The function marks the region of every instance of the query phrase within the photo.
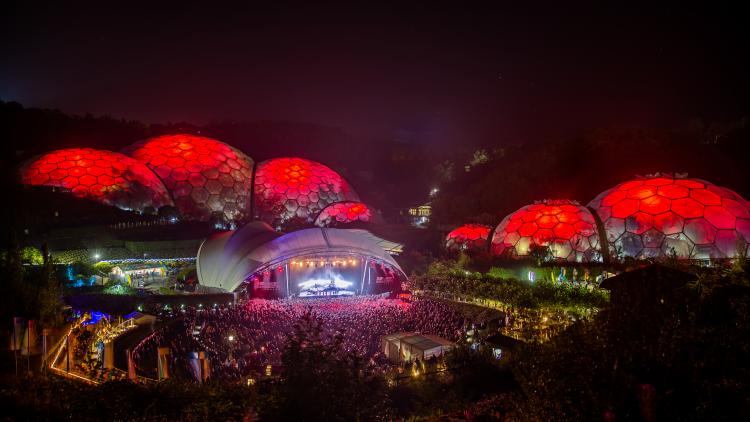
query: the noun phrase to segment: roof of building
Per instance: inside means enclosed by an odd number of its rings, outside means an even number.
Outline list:
[[[304,229],[282,235],[281,236],[264,223],[256,222],[248,225],[236,231],[220,233],[206,240],[198,251],[197,270],[201,285],[220,288],[230,291],[234,290],[250,275],[265,267],[276,265],[293,258],[321,254],[351,253],[366,256],[380,260],[403,272],[394,259],[373,239],[357,231],[341,229],[319,228]]]
[[[423,350],[429,350],[438,347],[450,347],[454,346],[454,343],[439,336],[427,334],[421,334],[414,332],[403,332],[399,333],[384,336],[383,340],[387,342],[396,342],[405,343],[416,349]]]

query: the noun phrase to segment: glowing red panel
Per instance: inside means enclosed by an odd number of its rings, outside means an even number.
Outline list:
[[[369,223],[373,221],[374,217],[373,211],[364,203],[351,201],[346,201],[332,204],[323,209],[316,218],[315,225],[322,227],[332,227],[355,222],[362,222]],[[307,197],[302,197],[297,200],[302,206],[302,199]]]
[[[619,202],[627,197],[628,193],[626,190],[619,190],[614,192],[601,200],[601,205],[607,206],[611,206]],[[686,191],[686,197],[687,195],[687,189]]]
[[[529,222],[531,223],[525,223],[519,228],[518,233],[522,236],[531,236],[538,230],[538,226],[533,222]]]
[[[534,245],[548,247],[553,257],[560,260],[583,261],[599,260],[598,252],[592,245],[599,244],[595,240],[596,235],[594,218],[588,209],[575,202],[566,200],[553,200],[528,205],[507,216],[496,228],[492,238],[492,250],[495,255],[502,255],[510,252],[511,256],[522,257],[528,255]]]
[[[294,158],[285,157],[265,161],[259,164],[255,172],[254,193],[255,211],[259,218],[271,224],[284,224],[294,220],[308,221],[328,205],[334,203],[348,201],[359,201],[358,196],[347,182],[340,175],[323,164],[300,158]]]
[[[543,208],[540,210],[542,214],[547,215],[556,215],[562,212],[562,208],[559,206],[550,206]]]
[[[564,223],[559,223],[553,229],[555,237],[562,239],[570,239],[576,234],[576,230],[573,225]]]
[[[653,186],[640,186],[642,187],[635,188],[628,190],[628,198],[635,199],[645,199],[657,194],[657,188]]]
[[[612,206],[612,211],[611,216],[618,218],[625,218],[633,214],[639,210],[639,201],[635,199],[625,199]]]
[[[525,212],[520,213],[521,219],[522,221],[527,222],[534,222],[543,215],[541,212],[537,211],[532,212],[528,211],[523,211]]]
[[[596,197],[588,206],[596,211],[603,223],[612,250],[621,250],[626,256],[639,257],[663,257],[674,252],[681,258],[734,256],[736,247],[730,244],[736,239],[748,239],[749,233],[742,233],[749,228],[746,218],[750,218],[750,204],[731,190],[713,185],[703,180],[665,175],[655,175],[620,184]]]
[[[471,250],[476,251],[485,249],[487,245],[490,229],[490,227],[473,224],[466,224],[452,231],[446,236],[445,243],[446,248],[453,251],[462,250]],[[518,234],[514,237],[509,237],[506,241],[514,243],[518,241]]]
[[[87,148],[70,148],[47,153],[24,164],[20,170],[21,183],[32,185],[41,185],[59,187],[71,190],[72,194],[79,197],[91,199],[126,210],[134,210],[142,212],[148,207],[157,210],[161,207],[174,205],[165,186],[153,172],[143,164],[125,155],[110,151]]]
[[[723,207],[715,206],[706,206],[704,212],[704,218],[719,229],[735,229],[736,218],[730,211]]]
[[[543,216],[536,220],[536,225],[541,228],[550,228],[555,227],[558,223],[559,222],[557,218],[553,215],[543,215]]]
[[[674,212],[685,218],[692,218],[701,217],[703,213],[704,206],[692,198],[685,198],[681,199],[673,200],[671,209]]]
[[[574,223],[580,220],[580,216],[578,215],[577,210],[575,212],[565,211],[557,215],[557,218],[561,223],[576,224]]]
[[[182,215],[187,218],[205,221],[215,214],[227,221],[238,222],[250,219],[250,193],[252,185],[252,173],[253,161],[242,152],[220,141],[210,138],[186,134],[177,134],[154,137],[135,144],[124,151],[144,163],[157,174],[172,193],[176,205]]]
[[[648,198],[643,199],[640,203],[640,210],[646,213],[653,215],[663,213],[670,210],[671,200],[666,198],[659,195],[655,195]]]
[[[671,199],[675,199],[688,197],[689,193],[689,189],[683,186],[672,184],[670,185],[662,186],[658,188],[657,193],[661,196]]]
[[[705,205],[721,205],[721,197],[715,193],[710,191],[706,189],[692,189],[690,195],[690,196]]]

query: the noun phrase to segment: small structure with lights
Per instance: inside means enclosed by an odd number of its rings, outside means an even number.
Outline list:
[[[384,336],[382,339],[383,352],[386,357],[393,362],[411,362],[417,359],[421,361],[442,355],[453,348],[455,344],[441,337],[434,335],[414,333],[415,332],[403,332]]]

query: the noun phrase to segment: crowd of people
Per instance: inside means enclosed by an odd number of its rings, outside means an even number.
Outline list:
[[[410,302],[376,296],[358,296],[314,299],[251,300],[242,304],[203,310],[199,309],[185,309],[163,327],[144,339],[134,350],[134,358],[139,371],[147,375],[155,376],[158,347],[170,347],[172,371],[176,376],[192,376],[187,354],[204,350],[210,359],[212,376],[227,379],[239,379],[261,371],[268,365],[276,366],[280,364],[283,347],[297,322],[308,312],[323,322],[322,341],[327,343],[339,335],[346,350],[358,354],[374,364],[385,364],[386,360],[382,352],[381,338],[385,335],[401,332],[414,332],[437,335],[452,341],[459,341],[470,321],[447,303],[428,299],[421,299]]]

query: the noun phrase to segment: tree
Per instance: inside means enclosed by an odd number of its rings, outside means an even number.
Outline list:
[[[39,265],[43,264],[44,259],[40,250],[32,246],[28,246],[21,249],[20,254],[22,264]]]
[[[283,378],[279,390],[277,405],[268,410],[274,414],[264,415],[270,419],[289,420],[304,420],[337,421],[388,419],[389,413],[387,401],[385,380],[366,366],[362,358],[351,352],[346,351],[342,338],[339,334],[326,343],[322,337],[323,327],[322,319],[307,311],[295,326],[286,343],[282,354]]]
[[[51,260],[46,243],[45,243],[42,250],[43,262],[43,268],[40,287],[38,297],[39,318],[42,325],[46,327],[52,327],[57,325],[60,321],[60,310],[62,303],[62,293],[60,283],[52,268]]]

